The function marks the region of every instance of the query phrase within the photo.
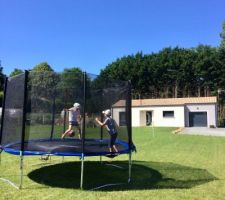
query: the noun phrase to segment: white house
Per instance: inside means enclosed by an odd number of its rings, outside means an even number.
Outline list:
[[[150,125],[164,127],[204,127],[217,126],[217,97],[213,96],[214,97],[202,97],[180,98],[154,99],[148,99],[132,100],[132,126],[146,126]],[[112,111],[113,117],[119,125],[123,125],[125,117],[124,109],[125,109],[124,101],[120,100],[112,106]]]

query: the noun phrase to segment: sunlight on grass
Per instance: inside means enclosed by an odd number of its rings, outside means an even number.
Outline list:
[[[38,156],[30,156],[24,157],[24,181],[22,190],[17,190],[7,183],[0,181],[0,199],[95,199],[174,199],[224,199],[225,193],[225,138],[221,137],[193,136],[187,135],[171,134],[172,128],[158,128],[147,127],[143,128],[133,128],[133,139],[137,148],[137,153],[133,153],[132,180],[131,184],[127,184],[128,174],[128,156],[124,154],[113,159],[111,163],[122,168],[118,168],[104,164],[111,159],[104,157],[102,165],[99,161],[99,157],[85,158],[84,187],[84,191],[79,189],[80,179],[80,161],[78,157],[65,157],[64,160],[60,157],[52,156],[50,161],[40,161]],[[6,178],[18,184],[20,180],[19,172],[19,157],[4,153],[2,153],[1,158],[0,173],[0,177]],[[117,186],[106,187],[90,192],[91,189],[108,184],[115,184],[122,183]]]

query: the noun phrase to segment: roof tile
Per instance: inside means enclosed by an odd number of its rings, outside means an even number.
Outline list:
[[[132,100],[132,105],[133,107],[144,106],[153,106],[170,105],[177,105],[194,104],[200,104],[217,103],[217,97],[215,96],[211,96],[213,97],[198,97],[180,98],[173,98],[155,99],[144,99]],[[120,100],[114,104],[113,107],[124,107],[125,102],[124,100]]]

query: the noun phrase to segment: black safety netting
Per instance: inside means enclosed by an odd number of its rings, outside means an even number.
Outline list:
[[[111,117],[113,118],[118,134],[117,139],[123,141],[128,142],[128,127],[129,123],[128,112],[128,103],[127,103],[129,96],[129,87],[128,82],[123,81],[113,80],[107,82],[99,83],[98,77],[91,74],[87,74],[87,78],[86,107],[86,114],[88,117],[86,120],[87,127],[88,127],[85,134],[86,138],[91,138],[93,137],[101,139],[109,139],[109,133],[105,127],[101,127],[95,122],[95,118],[97,118],[104,123],[105,117],[102,112],[109,109],[111,112]]]
[[[61,73],[47,72],[42,73],[38,72],[33,72],[29,73],[28,92],[27,115],[27,123],[26,140],[39,139],[48,139],[61,138],[62,133],[68,128],[68,113],[65,109],[71,108],[75,102],[80,102],[81,106],[84,102],[83,97],[83,76],[82,72],[78,72],[67,72],[60,74]]]
[[[25,74],[21,74],[7,79],[7,90],[4,97],[5,99],[5,105],[3,109],[4,111],[4,119],[3,117],[2,122],[1,145],[3,146],[10,143],[21,141],[22,135],[23,114],[24,100],[24,90],[25,78]]]
[[[130,125],[130,108],[129,104],[130,93],[128,81],[118,81],[114,80],[102,81],[98,76],[84,73],[79,70],[67,70],[62,73],[48,72],[29,72],[27,82],[27,94],[25,111],[25,120],[24,150],[35,151],[40,151],[48,153],[58,153],[67,151],[77,151],[81,153],[97,153],[109,151],[109,134],[105,127],[101,127],[96,122],[96,118],[103,122],[105,119],[102,111],[109,109],[118,133],[117,142],[120,150],[127,149],[130,135],[129,131]],[[25,74],[10,78],[7,83],[7,87],[5,101],[5,110],[3,124],[1,145],[16,144],[13,146],[20,150],[21,148],[23,119],[24,90],[25,78]],[[74,126],[75,134],[73,137],[67,136],[63,139],[61,139],[62,134],[68,129],[69,124],[68,109],[73,107],[74,103],[80,103],[80,118],[78,128]],[[79,137],[79,128],[81,133],[81,137]]]

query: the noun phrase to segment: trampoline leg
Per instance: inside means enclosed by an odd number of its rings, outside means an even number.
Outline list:
[[[129,156],[129,172],[128,183],[132,182],[131,181],[131,172],[132,162],[131,157],[132,159],[132,154],[130,151]]]
[[[82,153],[81,160],[81,173],[80,184],[80,188],[83,189],[83,180],[84,166],[84,156]]]
[[[21,150],[20,153],[20,182],[19,189],[22,189],[23,179],[23,155]]]

